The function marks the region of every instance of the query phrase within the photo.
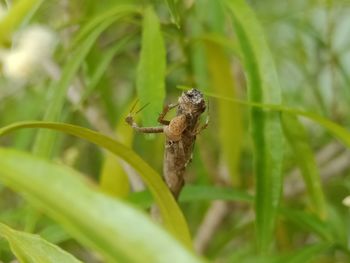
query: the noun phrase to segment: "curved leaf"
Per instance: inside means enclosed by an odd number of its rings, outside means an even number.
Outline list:
[[[0,180],[13,189],[24,194],[27,199],[39,207],[56,220],[73,236],[83,243],[99,251],[108,262],[201,262],[178,242],[142,213],[117,199],[113,199],[101,193],[79,173],[70,168],[55,164],[32,155],[10,149],[0,149]]]
[[[15,255],[21,262],[50,263],[77,263],[81,262],[68,253],[63,250],[57,246],[48,242],[40,237],[40,236],[18,231],[12,229],[4,224],[0,223],[0,235],[7,239],[10,244],[11,249]]]
[[[256,197],[255,201],[256,219],[256,229],[258,249],[263,253],[268,253],[270,248],[274,230],[277,210],[279,204],[282,186],[283,137],[279,114],[272,112],[264,112],[260,109],[256,108],[251,108],[251,126],[252,138],[254,146],[254,165],[256,184]],[[273,60],[261,27],[254,13],[244,0],[225,0],[226,3],[232,15],[236,35],[242,51],[247,76],[249,100],[253,102],[272,103],[279,104],[281,101],[281,93]]]
[[[87,140],[116,154],[120,158],[129,163],[140,175],[146,183],[159,207],[162,217],[164,223],[171,233],[189,247],[191,247],[191,240],[188,228],[184,217],[175,200],[159,174],[155,171],[135,153],[131,149],[126,147],[113,139],[100,133],[88,129],[73,125],[60,123],[38,122],[19,122],[0,129],[0,136],[15,130],[23,128],[45,128],[64,132]]]

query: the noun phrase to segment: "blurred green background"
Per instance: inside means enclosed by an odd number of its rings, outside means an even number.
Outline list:
[[[256,249],[254,205],[247,201],[213,200],[226,198],[223,189],[234,189],[230,196],[252,194],[256,191],[254,175],[250,107],[226,100],[221,97],[248,101],[246,71],[242,61],[244,54],[227,7],[215,0],[141,1],[113,1],[53,0],[49,1],[28,1],[27,9],[5,25],[1,26],[0,127],[19,121],[39,120],[60,121],[90,128],[112,136],[130,147],[161,174],[162,170],[164,136],[136,134],[123,122],[136,98],[151,105],[139,114],[139,123],[154,125],[164,103],[175,102],[182,91],[178,86],[195,87],[203,91],[210,105],[210,126],[198,136],[191,163],[186,174],[187,185],[200,187],[184,189],[184,196],[180,204],[189,226],[197,252],[216,262],[271,262],[271,257],[257,256]],[[296,262],[338,262],[350,262],[349,237],[350,230],[349,209],[341,201],[350,194],[350,151],[319,124],[306,119],[289,119],[284,122],[285,138],[282,146],[284,153],[282,166],[283,184],[280,211],[276,217],[276,228],[273,235],[272,256]],[[325,117],[348,129],[350,124],[350,2],[346,0],[297,0],[289,1],[266,0],[254,1],[246,1],[255,13],[265,36],[277,71],[283,106],[299,109]],[[57,163],[70,166],[83,173],[110,195],[133,200],[148,199],[146,195],[133,199],[133,192],[146,190],[143,183],[131,168],[88,142],[62,134],[40,133],[36,130],[23,130],[0,139],[1,145],[27,151],[52,159]],[[140,75],[140,51],[143,45],[142,24],[143,12],[125,16],[104,29],[85,32],[81,29],[96,17],[103,17],[116,6],[124,3],[137,5],[141,9],[152,4],[159,19],[165,48],[166,68],[159,89],[148,90],[143,87]],[[0,184],[0,221],[20,230],[39,234],[47,240],[60,246],[85,262],[102,262],[99,257],[73,239],[61,227],[8,188]],[[155,63],[162,63],[161,43],[156,42],[147,57]],[[8,263],[13,257],[5,240],[0,239],[0,259]],[[22,1],[1,1],[2,7],[0,17],[6,17],[7,9]],[[318,180],[323,189],[311,191],[314,180]],[[40,136],[53,136],[51,140],[40,140]],[[58,99],[59,89],[68,91]],[[153,74],[162,78],[161,71]],[[155,65],[145,63],[145,68]]]

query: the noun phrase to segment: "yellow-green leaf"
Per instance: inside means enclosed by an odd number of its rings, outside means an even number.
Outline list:
[[[81,262],[74,257],[57,246],[48,242],[40,237],[40,236],[18,231],[15,230],[1,223],[0,224],[0,236],[6,238],[10,245],[12,251],[20,262],[25,263],[77,263]]]
[[[14,190],[24,194],[24,197],[61,224],[71,235],[84,244],[97,250],[105,258],[106,262],[201,262],[175,239],[154,223],[142,212],[119,200],[107,196],[98,191],[87,179],[73,169],[52,163],[33,155],[9,149],[0,148],[0,181]]]

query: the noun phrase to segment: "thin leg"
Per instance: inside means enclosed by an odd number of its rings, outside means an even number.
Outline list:
[[[142,127],[138,126],[138,124],[134,121],[133,117],[129,114],[125,119],[126,122],[136,131],[142,133],[162,133],[164,132],[164,128],[163,126],[149,127]]]
[[[127,117],[126,116],[125,121],[136,131],[142,133],[162,133],[164,132],[164,128],[163,126],[151,127],[140,127],[135,121],[133,116],[142,110],[146,105],[144,106],[134,114],[132,112],[136,106],[137,102],[138,101],[136,101]]]
[[[172,109],[178,106],[178,103],[174,104],[165,105],[161,114],[159,115],[158,120],[159,123],[165,125],[169,125],[170,121],[164,119],[167,113]]]

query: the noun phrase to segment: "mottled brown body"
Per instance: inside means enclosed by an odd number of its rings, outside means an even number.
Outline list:
[[[163,171],[165,181],[176,199],[177,198],[184,184],[184,175],[186,167],[191,160],[193,149],[197,134],[207,126],[208,123],[199,128],[199,121],[201,114],[206,110],[206,104],[201,92],[195,89],[191,89],[191,90],[183,92],[179,98],[177,104],[164,107],[163,111],[157,120],[165,126],[158,127],[138,127],[130,114],[126,119],[127,123],[131,125],[136,131],[147,133],[157,133],[164,132],[166,137],[165,146]],[[176,107],[177,107],[177,114],[171,121],[163,120],[169,110]]]
[[[181,127],[181,131],[179,140],[172,140],[171,136],[166,136],[163,171],[165,180],[173,195],[177,198],[184,184],[184,175],[186,167],[191,160],[196,136],[203,127],[199,129],[199,118],[206,108],[205,102],[201,93],[195,89],[183,93],[178,101],[177,112],[177,116],[173,119],[181,118],[182,122],[178,125]],[[168,127],[171,128],[171,121]]]

